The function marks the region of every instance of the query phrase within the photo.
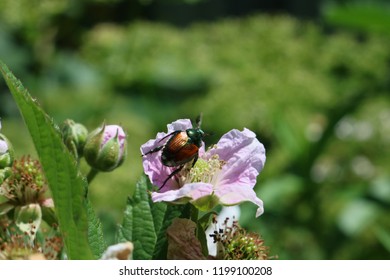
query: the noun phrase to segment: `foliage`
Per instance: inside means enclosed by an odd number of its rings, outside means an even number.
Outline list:
[[[242,219],[247,221],[247,225],[262,231],[266,240],[273,239],[271,246],[282,258],[379,258],[386,257],[388,253],[376,230],[388,231],[390,224],[384,221],[389,204],[374,190],[379,179],[385,188],[389,184],[386,168],[387,151],[380,148],[388,145],[388,116],[389,67],[387,62],[390,54],[387,47],[389,39],[367,34],[362,41],[347,33],[323,34],[318,27],[288,18],[255,17],[237,21],[226,21],[216,24],[200,24],[185,30],[178,30],[170,27],[146,23],[133,24],[129,26],[101,25],[90,32],[82,53],[87,59],[105,72],[113,86],[128,96],[131,110],[137,110],[151,118],[170,118],[171,114],[195,115],[202,110],[205,116],[204,129],[220,136],[224,129],[246,126],[256,130],[261,140],[266,142],[268,163],[260,179],[258,193],[265,201],[265,215],[255,225],[244,213]],[[166,110],[158,110],[162,104]],[[122,59],[128,63],[119,63]]]
[[[99,171],[107,172],[119,167],[118,160],[108,170],[85,158],[92,169],[86,178],[79,172],[80,160],[91,147],[103,162],[110,161],[120,156],[124,159],[127,152],[127,137],[122,128],[116,125],[107,125],[93,131],[86,137],[86,128],[79,129],[80,125],[66,119],[66,128],[77,128],[60,130],[3,62],[0,61],[0,70],[28,128],[38,154],[40,161],[34,161],[29,158],[19,161],[7,160],[1,168],[4,177],[1,183],[0,194],[9,200],[0,204],[1,234],[6,233],[10,225],[16,225],[19,230],[0,238],[0,259],[31,258],[43,247],[36,239],[37,234],[41,235],[42,208],[52,208],[57,223],[47,223],[53,229],[58,229],[62,237],[56,243],[64,242],[63,257],[69,259],[89,259],[93,258],[126,259],[131,255],[136,259],[177,259],[189,236],[197,249],[196,259],[208,257],[208,251],[203,249],[207,246],[205,231],[209,223],[204,222],[210,218],[199,218],[199,209],[204,209],[193,202],[180,204],[180,200],[173,201],[184,206],[161,205],[153,198],[153,194],[162,195],[156,191],[150,196],[152,186],[148,185],[145,176],[139,181],[125,211],[123,225],[118,228],[118,244],[106,248],[100,222],[96,216],[88,197],[89,184]],[[237,174],[227,177],[233,181],[241,177],[256,177],[264,164],[264,148],[252,133],[246,131],[253,141],[249,144],[237,144],[243,150],[250,146],[253,160],[259,158],[261,165],[250,175],[241,175],[237,170],[247,173],[246,158],[236,151],[231,158],[226,158],[225,166],[234,165],[236,169],[229,167],[228,172]],[[243,255],[241,251],[263,250],[262,242],[251,242],[249,247],[241,245],[234,251],[237,258]],[[1,153],[5,155],[13,153],[12,146],[3,140]],[[54,255],[40,254],[40,258],[59,257],[62,247],[56,247]],[[254,195],[255,179],[238,187],[249,187]],[[46,186],[44,176],[54,198],[45,198]],[[252,259],[263,259],[268,255],[260,254],[250,255]],[[191,249],[179,259],[192,259]],[[200,177],[213,177],[210,170],[206,168],[207,175],[202,176],[200,170],[197,171]],[[243,231],[240,240],[254,239]],[[234,191],[229,192],[230,204],[234,204]],[[177,226],[177,217],[184,217],[180,220],[187,227]],[[181,171],[180,176],[189,176],[190,170]],[[197,203],[205,198],[198,194],[199,200],[192,199]],[[195,184],[211,184],[200,181],[190,182]],[[210,216],[214,211],[210,211],[205,217]],[[240,198],[246,194],[241,190]],[[184,189],[179,187],[172,192]],[[176,236],[177,228],[181,229]],[[87,140],[79,141],[81,137]],[[262,201],[257,198],[262,207]],[[13,216],[11,210],[15,207]],[[74,144],[66,146],[70,142]]]
[[[390,25],[390,5],[385,1],[378,0],[376,4],[371,1],[353,1],[345,5],[327,5],[324,15],[327,21],[334,26],[341,26],[353,30],[366,33],[367,32],[389,35]]]
[[[92,253],[87,240],[87,231],[95,226],[95,231],[92,235],[97,235],[99,231],[99,225],[95,223],[88,224],[88,219],[93,220],[94,211],[87,211],[87,202],[84,194],[87,188],[86,182],[79,174],[74,159],[66,149],[62,141],[61,135],[52,121],[41,109],[20,82],[14,76],[9,70],[6,65],[0,62],[1,72],[7,83],[25,121],[35,145],[52,193],[58,219],[59,225],[63,234],[67,254],[70,259],[88,259],[92,258]],[[99,241],[94,244],[99,246]],[[98,257],[100,253],[95,251]]]

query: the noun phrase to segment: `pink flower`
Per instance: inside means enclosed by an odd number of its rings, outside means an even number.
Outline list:
[[[234,129],[222,136],[218,143],[205,152],[203,144],[199,152],[199,159],[193,168],[191,163],[186,166],[176,175],[171,178],[160,191],[152,193],[152,201],[157,202],[170,202],[180,204],[189,202],[202,211],[208,211],[220,204],[226,206],[236,205],[246,201],[250,201],[258,206],[256,217],[260,216],[263,212],[263,202],[256,195],[253,189],[256,183],[256,178],[264,166],[266,158],[264,146],[257,139],[255,134],[245,127],[243,131]],[[161,159],[161,151],[143,156],[143,164],[144,170],[153,184],[160,187],[168,176],[177,168],[163,166]],[[177,130],[185,130],[192,127],[190,119],[182,119],[169,124],[167,133],[158,133],[155,139],[150,140],[141,147],[142,155],[158,146],[166,143],[160,141],[163,137]]]

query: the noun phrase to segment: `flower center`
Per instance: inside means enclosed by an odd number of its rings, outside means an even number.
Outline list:
[[[218,177],[218,175],[222,168],[225,163],[224,161],[220,160],[218,155],[214,155],[208,159],[199,158],[195,165],[190,169],[186,171],[183,179],[184,183],[190,183],[201,182],[215,184]]]

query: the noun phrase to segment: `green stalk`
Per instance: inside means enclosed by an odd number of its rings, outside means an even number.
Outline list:
[[[87,181],[89,185],[91,182],[96,176],[99,172],[97,169],[93,168],[92,167],[87,176]]]

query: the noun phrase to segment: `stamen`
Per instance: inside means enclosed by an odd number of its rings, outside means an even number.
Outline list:
[[[210,183],[214,184],[218,176],[217,176],[225,163],[224,161],[220,160],[218,155],[213,155],[212,157],[206,160],[206,159],[199,158],[194,167],[193,167],[185,174],[183,179],[184,183],[190,183],[199,182]]]

